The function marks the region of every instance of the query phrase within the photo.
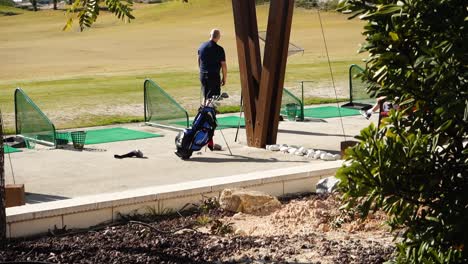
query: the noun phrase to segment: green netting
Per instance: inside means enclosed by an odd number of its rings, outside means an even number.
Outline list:
[[[357,65],[353,64],[352,64],[349,69],[349,76],[350,98],[350,103],[357,103],[366,104],[371,103],[376,99],[372,99],[368,93],[367,94],[367,89],[368,85],[362,80],[361,76],[364,71],[362,68]]]
[[[21,135],[29,139],[32,139],[40,143],[50,144],[55,145],[55,126],[31,99],[27,96],[25,92],[19,88],[17,88],[14,95],[15,101],[15,112],[16,134]]]
[[[185,124],[182,126],[189,127],[188,115],[187,111],[181,106],[169,95],[160,87],[156,83],[151,80],[147,79],[144,83],[144,100],[145,122],[154,125],[166,126],[170,127],[174,124],[181,121],[185,121]]]
[[[300,99],[299,99],[288,90],[289,89],[284,88],[283,90],[280,114],[287,117],[290,120],[303,120],[304,118],[304,109],[303,104]]]

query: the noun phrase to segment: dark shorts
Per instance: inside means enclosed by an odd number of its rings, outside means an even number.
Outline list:
[[[213,96],[220,95],[221,89],[221,83],[220,74],[218,73],[200,73],[200,76],[201,88],[205,99],[210,98]]]

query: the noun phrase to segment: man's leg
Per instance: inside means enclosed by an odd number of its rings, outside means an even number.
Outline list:
[[[218,74],[208,74],[207,85],[208,91],[206,94],[206,99],[211,98],[214,96],[218,96],[220,95],[221,83],[220,75]],[[208,147],[211,151],[216,150],[220,150],[222,149],[220,145],[214,143],[213,138],[213,136],[208,143]]]
[[[211,73],[207,75],[207,83],[206,88],[208,88],[208,90],[205,94],[206,98],[211,98],[214,96],[219,96],[220,94],[221,86],[221,82],[220,75],[217,73]]]

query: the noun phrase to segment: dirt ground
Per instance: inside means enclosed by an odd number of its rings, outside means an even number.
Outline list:
[[[355,214],[339,210],[339,196],[307,195],[302,197],[282,198],[282,208],[267,216],[256,216],[239,213],[235,214],[213,207],[213,203],[207,202],[197,207],[195,211],[189,214],[183,212],[170,216],[149,214],[134,216],[123,216],[125,221],[117,225],[103,227],[76,233],[70,233],[59,230],[52,231],[48,236],[29,240],[11,241],[5,250],[0,252],[0,261],[43,261],[40,263],[322,263],[382,263],[391,258],[394,248],[391,235],[383,224],[386,215],[379,212],[371,215],[364,221],[358,220]]]

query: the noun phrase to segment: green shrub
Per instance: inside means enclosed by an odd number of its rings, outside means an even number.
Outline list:
[[[15,4],[13,0],[0,0],[0,6],[14,6]]]
[[[343,10],[366,21],[363,34],[366,38],[362,51],[370,53],[365,66],[370,86],[369,92],[376,95],[384,95],[400,104],[400,109],[392,112],[379,129],[373,125],[362,130],[359,137],[360,143],[346,152],[347,165],[340,169],[337,175],[341,180],[340,186],[343,191],[348,209],[357,206],[365,217],[369,211],[383,209],[390,217],[389,223],[392,228],[402,228],[403,241],[397,244],[399,255],[395,261],[402,263],[468,263],[468,150],[464,143],[468,138],[468,87],[466,35],[467,2],[463,0],[411,0],[389,1],[373,0],[369,1],[349,0],[343,2]]]

